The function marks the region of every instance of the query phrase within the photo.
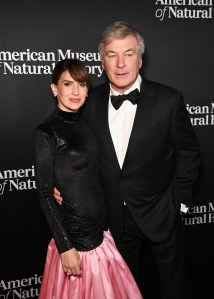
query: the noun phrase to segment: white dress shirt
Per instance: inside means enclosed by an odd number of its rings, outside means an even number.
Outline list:
[[[121,107],[117,111],[113,106],[109,97],[108,115],[109,127],[113,143],[120,167],[122,169],[123,164],[128,146],[129,140],[131,133],[135,117],[137,106],[132,104],[129,100],[124,101]],[[123,94],[127,94],[129,93],[137,88],[140,93],[140,88],[142,79],[139,74],[134,84]],[[110,85],[110,95],[119,95],[118,91],[117,93]]]

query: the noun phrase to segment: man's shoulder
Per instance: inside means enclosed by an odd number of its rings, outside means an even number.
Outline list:
[[[142,87],[146,93],[150,93],[167,95],[171,95],[180,94],[181,92],[177,89],[173,87],[166,84],[161,83],[156,81],[153,81],[143,78],[142,83]]]

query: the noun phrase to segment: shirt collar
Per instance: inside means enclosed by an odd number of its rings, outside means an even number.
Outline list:
[[[128,94],[129,93],[137,88],[139,91],[140,93],[140,88],[142,80],[141,76],[140,75],[139,73],[134,83],[129,89],[124,92],[124,94]],[[118,95],[121,93],[119,93],[112,88],[111,83],[110,85],[110,96],[113,95]]]

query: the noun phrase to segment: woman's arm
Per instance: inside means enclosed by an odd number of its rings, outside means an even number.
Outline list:
[[[52,233],[58,249],[60,253],[64,252],[74,247],[73,246],[64,228],[59,211],[59,207],[53,198],[54,174],[54,156],[55,144],[54,138],[51,138],[50,133],[45,132],[45,130],[35,130],[33,137],[34,150],[35,164],[36,176],[36,180],[38,195],[38,199],[42,210],[45,216],[47,222]]]

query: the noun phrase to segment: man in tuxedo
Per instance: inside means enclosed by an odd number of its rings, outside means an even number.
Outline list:
[[[92,89],[84,110],[83,115],[94,129],[102,144],[101,167],[100,177],[107,203],[109,222],[109,227],[118,248],[131,270],[141,289],[140,281],[141,265],[140,261],[142,248],[145,244],[149,247],[154,258],[159,276],[160,287],[162,299],[187,299],[191,298],[188,280],[184,230],[180,215],[180,205],[192,206],[192,186],[197,177],[200,159],[197,141],[180,92],[170,87],[144,79],[139,73],[142,63],[142,56],[144,52],[144,41],[140,31],[125,22],[115,22],[107,27],[101,37],[99,48],[101,63],[110,81]]]

